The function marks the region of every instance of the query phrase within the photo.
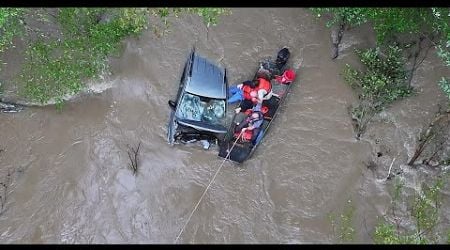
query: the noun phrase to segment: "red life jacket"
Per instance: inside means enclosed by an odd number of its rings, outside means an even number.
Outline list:
[[[242,138],[247,141],[250,141],[253,135],[253,130],[247,130],[242,134]]]
[[[258,92],[261,88],[262,89],[266,90],[266,94],[264,96],[268,95],[271,91],[272,89],[272,84],[267,80],[263,78],[258,78],[259,83],[257,87],[255,88]]]
[[[240,138],[242,139],[240,140],[246,141],[250,141],[253,135],[253,130],[247,130],[243,132]],[[236,139],[240,134],[240,132],[236,132],[235,135]]]
[[[244,85],[242,88],[244,99],[250,100],[253,98],[250,96],[250,92],[254,90],[249,86],[248,85]]]
[[[264,116],[263,112],[259,111],[249,111],[247,115],[248,117],[243,121],[247,123],[247,126],[245,127],[248,127],[248,125],[253,125],[253,123],[264,118]],[[253,135],[254,130],[247,130],[242,133],[241,138],[242,139],[246,141],[250,141]],[[258,118],[255,118],[251,117],[252,112],[253,113],[257,113],[258,114]],[[238,137],[240,134],[240,132],[235,132],[235,137]]]
[[[256,89],[249,87],[251,86],[245,85],[242,87],[243,95],[244,99],[246,100],[250,100],[254,103],[258,102],[257,101],[256,99],[252,100],[253,99],[250,94],[252,91],[256,91]]]

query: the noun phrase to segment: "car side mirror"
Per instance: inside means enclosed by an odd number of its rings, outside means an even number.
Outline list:
[[[177,103],[172,100],[170,100],[169,99],[168,104],[171,108],[171,109],[175,111],[175,110]]]

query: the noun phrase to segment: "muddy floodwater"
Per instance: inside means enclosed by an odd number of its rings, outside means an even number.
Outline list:
[[[375,121],[362,140],[356,141],[347,108],[357,98],[342,79],[341,74],[344,64],[357,64],[354,48],[365,48],[374,45],[373,31],[365,26],[345,32],[338,59],[331,61],[330,31],[306,9],[285,8],[273,9],[232,9],[232,15],[221,17],[218,26],[207,28],[198,16],[187,16],[172,20],[171,32],[159,39],[149,30],[138,38],[124,41],[124,52],[120,57],[111,59],[111,74],[96,82],[94,87],[106,90],[76,98],[66,104],[62,112],[58,112],[54,106],[29,108],[17,114],[0,114],[0,169],[3,177],[11,173],[5,212],[0,217],[0,243],[173,243],[201,195],[223,160],[217,157],[217,147],[205,150],[199,145],[168,145],[166,135],[169,112],[168,100],[175,97],[183,65],[193,45],[201,55],[227,68],[230,85],[252,77],[261,59],[275,55],[280,48],[287,45],[291,52],[290,65],[297,70],[298,76],[270,131],[252,158],[239,167],[227,161],[179,238],[179,243],[333,243],[334,238],[328,215],[341,212],[350,199],[355,207],[355,225],[358,242],[371,242],[370,235],[379,215],[384,212],[390,200],[383,178],[368,170],[364,162],[379,150],[374,142],[377,138],[390,147],[380,159],[389,163],[393,157],[398,157],[394,169],[412,155],[416,133],[437,110],[436,99],[442,98],[436,82],[446,72],[440,61],[431,56],[425,60],[413,82],[419,93],[407,100],[396,104]],[[128,166],[127,148],[141,143],[139,173],[134,177]]]

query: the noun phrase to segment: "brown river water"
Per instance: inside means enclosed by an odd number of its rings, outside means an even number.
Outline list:
[[[355,207],[356,242],[368,243],[378,216],[384,213],[390,200],[386,182],[382,181],[388,171],[373,173],[363,164],[379,150],[380,144],[390,148],[378,160],[388,166],[393,157],[398,157],[393,169],[398,169],[412,155],[417,131],[424,125],[437,109],[436,99],[442,98],[435,81],[447,71],[435,57],[426,59],[413,82],[419,94],[396,104],[377,118],[360,141],[355,139],[347,107],[357,99],[340,75],[345,63],[357,64],[353,49],[373,46],[373,32],[367,26],[351,30],[344,34],[339,59],[331,60],[330,31],[306,9],[285,8],[271,9],[242,9],[232,9],[233,15],[221,17],[218,26],[207,28],[198,16],[186,16],[172,21],[171,32],[159,39],[150,30],[138,38],[126,40],[122,57],[111,59],[112,73],[94,84],[107,90],[78,97],[67,103],[61,113],[52,106],[29,108],[17,114],[0,114],[0,161],[0,169],[4,177],[9,170],[11,175],[5,211],[0,217],[0,243],[173,243],[201,195],[223,160],[217,157],[217,148],[213,147],[208,151],[195,144],[169,146],[166,140],[166,127],[169,116],[168,100],[175,97],[182,67],[193,45],[201,54],[227,68],[230,84],[252,77],[260,60],[273,55],[284,46],[289,46],[291,53],[290,64],[297,70],[298,76],[270,131],[252,159],[239,166],[226,162],[181,235],[178,243],[335,243],[328,214],[341,212],[350,199]],[[140,165],[137,177],[128,168],[127,145],[135,146],[141,141]],[[373,142],[381,137],[381,144]],[[417,176],[412,170],[405,172]]]

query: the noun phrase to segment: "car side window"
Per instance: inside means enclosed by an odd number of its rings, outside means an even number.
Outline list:
[[[179,99],[183,89],[186,84],[186,83],[188,76],[187,77],[188,73],[189,63],[191,61],[187,61],[184,67],[180,82],[180,83],[177,95],[177,100]]]

